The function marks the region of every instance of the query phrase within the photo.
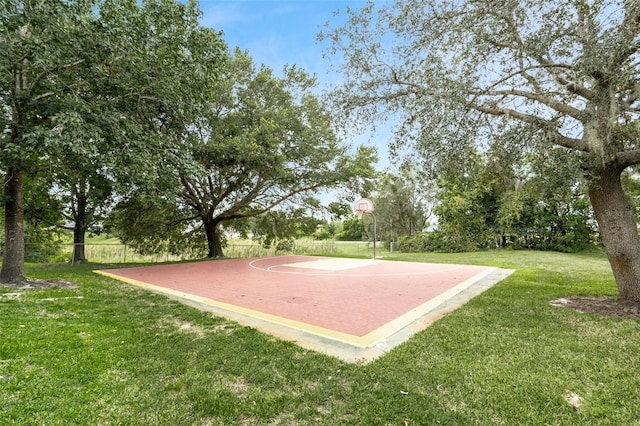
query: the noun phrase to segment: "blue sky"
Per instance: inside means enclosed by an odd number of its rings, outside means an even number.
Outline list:
[[[365,0],[201,0],[200,6],[203,11],[202,25],[223,31],[225,40],[231,48],[238,47],[249,52],[257,64],[265,64],[277,72],[281,71],[285,64],[294,65],[317,75],[320,82],[334,81],[338,76],[327,76],[328,61],[322,58],[323,47],[316,41],[316,36],[327,21],[343,22],[347,6],[357,9],[365,5]],[[340,14],[336,17],[334,13],[339,10]]]
[[[223,31],[223,38],[231,49],[238,47],[249,52],[255,63],[267,65],[278,75],[285,65],[295,65],[311,74],[315,74],[322,89],[340,81],[340,74],[329,72],[330,61],[322,56],[327,46],[319,43],[316,39],[317,34],[324,28],[325,23],[329,21],[333,27],[345,21],[347,7],[357,10],[366,5],[366,0],[200,0],[200,7],[203,13],[201,25]],[[388,166],[387,144],[390,137],[388,130],[378,134],[350,135],[351,139],[347,141],[355,145],[375,143],[378,147],[379,157],[378,168],[384,168]]]

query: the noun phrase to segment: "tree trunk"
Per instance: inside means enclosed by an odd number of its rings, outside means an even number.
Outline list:
[[[4,182],[5,234],[5,243],[2,258],[2,267],[0,271],[0,282],[16,284],[25,280],[23,275],[24,271],[25,239],[24,230],[24,188],[23,183],[24,171],[21,167],[15,165],[21,163],[20,159],[12,159],[13,166],[7,167]],[[19,102],[12,105],[11,143],[19,147],[22,141],[21,132],[25,122]],[[28,88],[26,67],[21,70],[19,66],[13,73],[14,93],[19,100]],[[25,66],[29,60],[23,59]],[[26,27],[21,27],[20,31],[24,31]]]
[[[640,237],[638,233],[636,218],[623,191],[620,178],[622,170],[614,164],[605,168],[594,172],[596,174],[589,186],[589,194],[606,252],[614,274],[618,289],[618,295],[621,300],[640,303]]]
[[[72,264],[84,264],[88,262],[85,256],[85,228],[83,224],[76,222],[73,233],[73,242],[74,244],[72,260]]]
[[[224,256],[222,246],[220,228],[220,222],[216,222],[207,220],[203,220],[204,225],[207,239],[208,247],[208,258],[219,258]]]
[[[4,192],[5,200],[4,204],[5,212],[5,243],[3,253],[2,267],[0,271],[0,281],[4,283],[18,283],[23,281],[25,245],[24,240],[24,220],[23,185],[23,171],[10,166],[6,171],[4,183]]]
[[[81,264],[87,263],[87,260],[85,256],[85,236],[87,228],[86,200],[86,196],[83,190],[83,186],[79,186],[78,194],[76,196],[76,201],[77,205],[75,207],[76,212],[74,220],[74,247],[73,251],[72,264],[80,263]]]

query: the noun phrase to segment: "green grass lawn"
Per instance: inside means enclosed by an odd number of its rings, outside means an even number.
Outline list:
[[[616,290],[607,262],[603,254],[565,254],[519,251],[498,251],[456,254],[390,254],[386,257],[400,260],[482,264],[517,269],[514,274],[379,359],[366,365],[348,364],[212,315],[93,273],[97,265],[67,266],[30,265],[26,271],[31,278],[58,277],[78,283],[78,287],[33,291],[0,288],[0,425],[373,425],[640,425],[640,323],[636,320],[609,318],[551,306],[549,300],[568,295],[614,295]]]

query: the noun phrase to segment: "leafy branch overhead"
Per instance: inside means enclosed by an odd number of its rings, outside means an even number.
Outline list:
[[[393,151],[411,157],[418,153],[430,170],[438,174],[477,151],[505,141],[504,135],[522,129],[533,136],[527,140],[517,136],[505,145],[522,145],[522,152],[549,151],[555,145],[571,151],[585,172],[590,201],[623,299],[640,301],[640,244],[635,217],[621,187],[620,176],[624,169],[640,163],[640,133],[635,131],[640,113],[640,0],[510,0],[499,2],[486,0],[442,1],[397,0],[378,9],[371,0],[361,10],[349,10],[346,23],[342,27],[328,28],[318,38],[330,42],[328,52],[345,59],[337,66],[346,79],[335,95],[336,109],[342,109],[356,124],[364,126],[389,118],[400,120]]]
[[[352,114],[373,119],[383,118],[389,108],[405,116],[405,132],[418,131],[428,126],[437,129],[450,125],[443,118],[441,108],[452,114],[474,112],[519,120],[537,128],[558,145],[591,154],[606,162],[618,161],[622,167],[640,162],[640,144],[637,139],[622,148],[611,143],[608,130],[611,125],[636,119],[640,109],[640,81],[637,74],[640,57],[640,3],[636,0],[596,2],[523,0],[497,3],[484,1],[448,2],[399,1],[388,8],[377,11],[372,2],[359,13],[351,12],[348,25],[323,33],[320,37],[333,40],[332,50],[343,52],[347,58],[340,69],[349,78],[338,97]],[[380,43],[392,36],[395,43]]]

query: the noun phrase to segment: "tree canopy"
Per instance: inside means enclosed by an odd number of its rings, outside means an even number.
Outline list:
[[[640,134],[627,131],[629,123],[637,122],[640,109],[640,2],[636,0],[511,0],[496,2],[486,0],[438,1],[397,0],[377,9],[371,1],[362,10],[350,11],[345,26],[326,30],[319,38],[331,41],[329,53],[339,53],[344,59],[341,69],[346,81],[337,94],[338,103],[357,123],[368,123],[391,116],[400,119],[395,146],[403,149],[408,144],[424,158],[426,164],[446,165],[492,142],[494,134],[521,127],[538,136],[527,141],[518,137],[514,143],[525,143],[527,148],[549,150],[553,145],[570,150],[586,172],[590,199],[622,299],[640,301],[640,244],[635,217],[622,190],[619,177],[624,169],[640,162]]]
[[[3,53],[0,63],[0,102],[2,106],[0,144],[2,148],[0,159],[5,171],[5,246],[0,280],[12,282],[22,279],[24,249],[23,206],[23,182],[36,168],[49,167],[58,176],[66,176],[66,180],[58,182],[58,188],[67,187],[74,204],[69,210],[75,210],[75,218],[83,232],[91,212],[79,207],[92,196],[85,191],[90,188],[109,191],[104,179],[119,182],[152,173],[161,159],[170,156],[176,151],[171,146],[193,119],[194,108],[206,93],[201,90],[203,81],[212,77],[211,71],[220,61],[224,45],[217,33],[199,26],[199,10],[194,2],[183,3],[171,0],[117,1],[25,1],[9,0],[0,4],[0,47]]]
[[[332,41],[330,52],[344,54],[345,61],[340,68],[347,80],[338,93],[339,100],[348,112],[368,120],[354,122],[364,123],[387,117],[389,109],[397,112],[404,118],[401,136],[439,136],[432,139],[413,137],[402,142],[416,141],[435,154],[453,140],[445,137],[460,135],[460,130],[482,132],[487,121],[478,117],[482,114],[522,121],[545,133],[548,141],[595,156],[602,162],[615,153],[625,165],[636,164],[640,159],[636,138],[613,144],[611,132],[600,134],[610,126],[636,119],[640,110],[638,72],[640,11],[638,1],[530,0],[513,0],[499,3],[481,0],[471,0],[462,2],[399,0],[379,9],[371,2],[360,11],[351,11],[347,25],[320,35]],[[453,115],[465,118],[463,123],[452,123]],[[461,138],[460,143],[476,143],[475,139]],[[441,153],[449,154],[452,148],[447,148]]]
[[[176,215],[166,219],[173,222],[188,221],[191,229],[203,229],[208,243],[208,257],[222,257],[221,229],[222,223],[259,215],[284,204],[305,205],[320,189],[344,186],[357,192],[359,183],[373,176],[372,162],[377,158],[374,148],[360,147],[351,152],[349,146],[342,142],[334,130],[332,118],[325,106],[313,92],[317,82],[303,71],[294,67],[286,69],[283,77],[276,77],[268,67],[257,68],[245,52],[237,50],[228,59],[220,80],[211,84],[207,108],[193,126],[183,145],[186,160],[165,171],[174,175],[173,197],[177,206]],[[130,242],[134,232],[140,240],[157,237],[140,235],[133,229],[127,230],[127,223],[121,223],[120,231]]]

